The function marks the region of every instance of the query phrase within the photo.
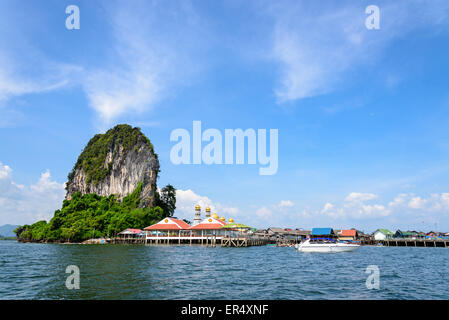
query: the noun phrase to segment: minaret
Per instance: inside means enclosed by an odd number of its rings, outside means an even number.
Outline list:
[[[195,208],[195,215],[193,225],[194,226],[198,224],[202,221],[201,216],[201,207],[198,205],[196,205]]]
[[[212,217],[211,216],[211,212],[210,214],[211,210],[210,207],[206,207],[205,212],[206,210],[206,216],[205,214],[206,218]]]

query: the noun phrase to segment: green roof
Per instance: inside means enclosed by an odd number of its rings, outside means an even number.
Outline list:
[[[403,231],[400,233],[404,236],[410,236],[417,235],[417,233],[412,231]]]
[[[380,231],[382,233],[386,235],[393,235],[394,233],[387,229],[378,229],[375,231]]]

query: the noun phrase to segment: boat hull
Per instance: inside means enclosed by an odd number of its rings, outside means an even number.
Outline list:
[[[295,248],[300,252],[309,252],[328,253],[349,252],[356,250],[359,246],[360,245],[350,244],[305,244],[303,245],[299,245]]]

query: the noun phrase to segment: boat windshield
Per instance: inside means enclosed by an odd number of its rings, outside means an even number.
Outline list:
[[[336,243],[337,241],[333,239],[329,238],[314,238],[310,239],[310,242],[313,243]]]

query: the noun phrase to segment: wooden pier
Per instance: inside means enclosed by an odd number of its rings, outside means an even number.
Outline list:
[[[113,239],[111,243],[118,244],[143,244],[145,243],[145,239],[143,238],[135,238],[123,239],[119,238],[121,239]]]
[[[383,246],[394,247],[443,247],[445,248],[449,247],[449,240],[439,239],[436,240],[432,239],[388,239],[386,240],[379,240],[363,241],[361,245],[377,245],[382,244]]]
[[[259,246],[263,246],[274,242],[272,241],[271,241],[267,238],[223,238],[221,244],[222,247],[240,247]]]
[[[202,245],[208,247],[215,247],[219,246],[224,247],[242,247],[259,246],[263,246],[270,243],[274,243],[274,241],[268,238],[256,237],[232,237],[210,236],[183,236],[179,237],[175,236],[160,236],[156,237],[147,237],[144,244],[155,245]]]

